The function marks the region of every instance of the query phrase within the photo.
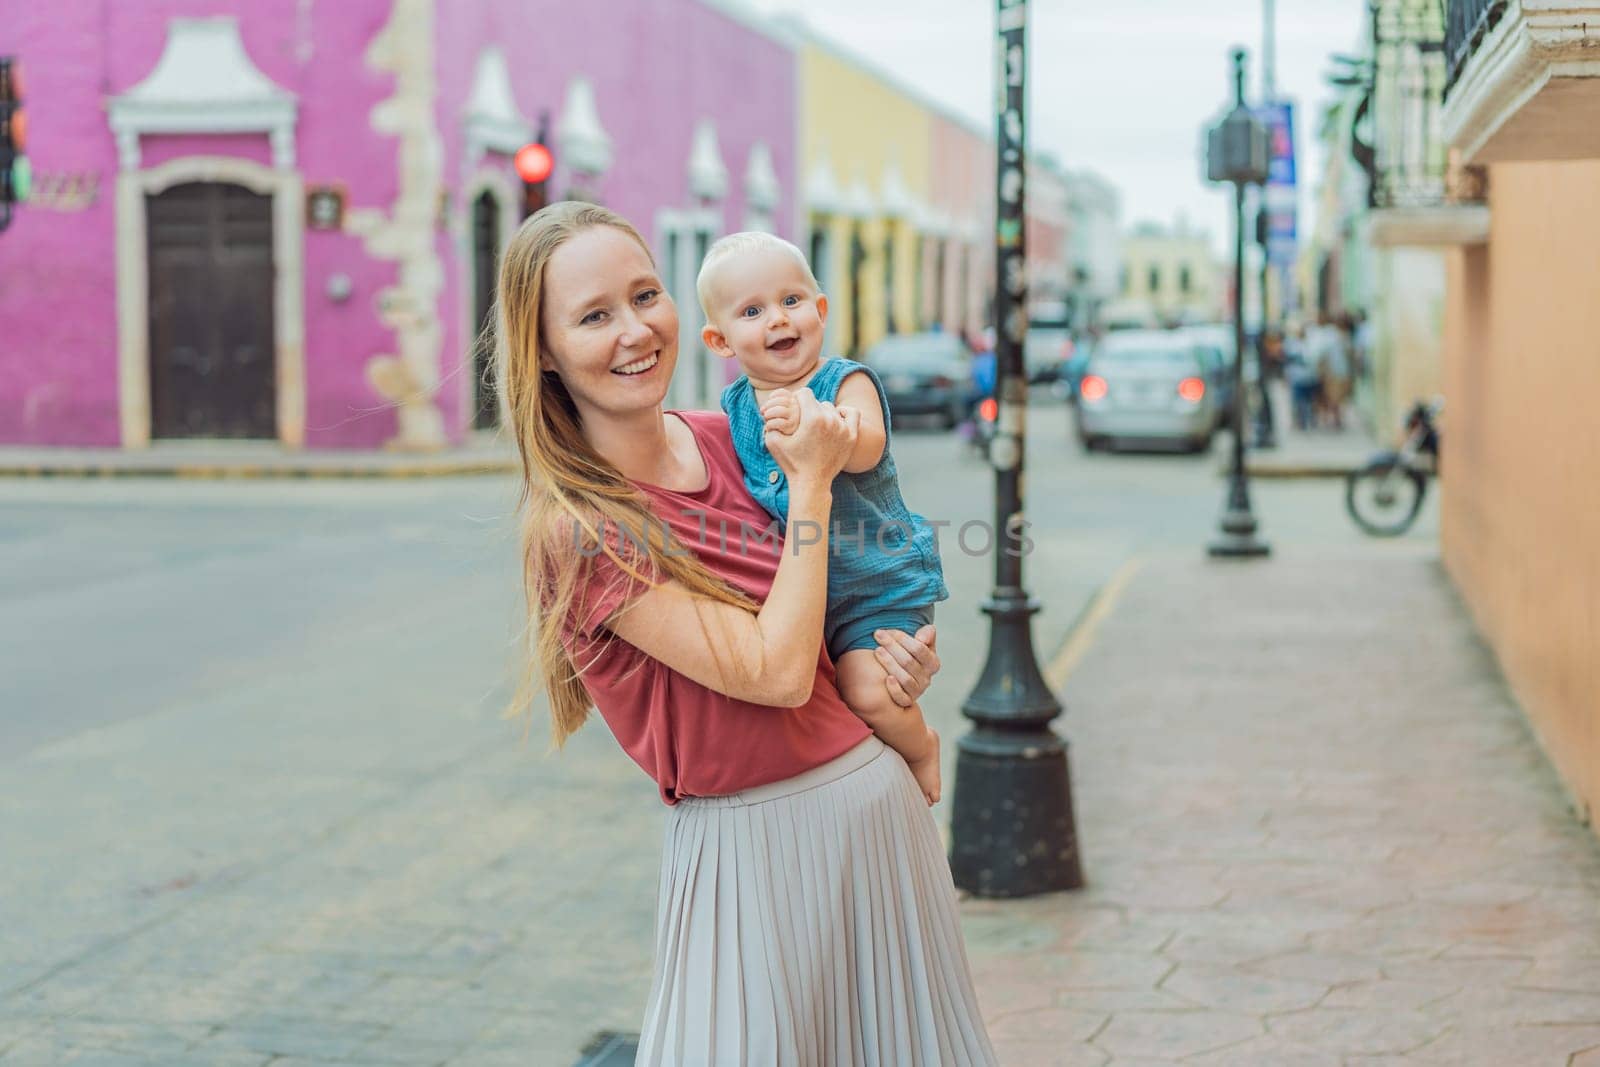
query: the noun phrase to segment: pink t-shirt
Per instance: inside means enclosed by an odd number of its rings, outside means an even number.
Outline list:
[[[792,777],[844,753],[869,735],[870,729],[847,708],[837,692],[834,667],[817,636],[817,674],[810,702],[801,708],[776,708],[737,700],[703,686],[647,656],[605,629],[604,623],[643,587],[603,553],[583,558],[597,546],[572,545],[573,561],[589,571],[581,583],[567,646],[584,672],[581,681],[622,748],[658,783],[663,801],[673,805],[680,797],[721,795]],[[691,428],[709,473],[708,487],[698,492],[678,492],[638,483],[679,543],[725,580],[760,603],[765,601],[781,558],[782,540],[765,536],[773,520],[747,493],[724,413],[673,412]],[[612,530],[607,539],[629,559],[631,543]]]

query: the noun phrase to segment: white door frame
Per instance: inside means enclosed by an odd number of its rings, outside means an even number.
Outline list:
[[[667,406],[682,409],[710,409],[717,405],[720,390],[711,390],[709,383],[721,377],[713,372],[717,358],[704,348],[700,335],[704,322],[694,287],[700,264],[694,253],[694,239],[700,232],[708,235],[708,245],[723,233],[724,219],[720,206],[659,210],[656,217],[658,260],[678,310],[679,322],[679,355],[666,401]],[[666,263],[669,235],[678,236],[676,262]],[[697,388],[697,379],[703,366],[708,385],[703,396]]]
[[[187,156],[148,169],[120,171],[116,181],[116,266],[117,288],[119,415],[122,445],[129,448],[148,447],[152,434],[149,333],[148,225],[145,198],[186,182],[232,183],[273,198],[272,239],[274,274],[274,361],[277,438],[286,447],[299,448],[305,444],[306,392],[304,337],[303,194],[300,174],[233,157]]]
[[[457,250],[462,288],[461,315],[465,345],[462,354],[460,398],[463,415],[463,434],[469,436],[474,432],[472,424],[477,402],[473,360],[481,324],[475,321],[476,261],[474,245],[474,203],[486,191],[494,198],[499,210],[497,263],[521,222],[516,191],[509,176],[501,169],[485,166],[473,173],[464,187]],[[497,382],[497,397],[500,410],[500,427],[509,426],[509,411],[502,382]]]

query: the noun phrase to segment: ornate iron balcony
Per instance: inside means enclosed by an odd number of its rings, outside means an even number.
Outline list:
[[[1446,0],[1447,9],[1446,50],[1448,65],[1445,93],[1456,83],[1463,69],[1488,32],[1496,25],[1507,7],[1507,0]]]

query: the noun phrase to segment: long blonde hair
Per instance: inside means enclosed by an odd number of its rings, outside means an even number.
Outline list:
[[[523,573],[528,619],[520,643],[522,654],[510,714],[530,714],[541,679],[550,704],[552,739],[558,749],[586,720],[593,704],[580,678],[585,665],[576,664],[564,640],[563,623],[573,611],[587,568],[577,549],[579,534],[587,547],[596,544],[634,580],[651,584],[675,579],[693,593],[754,610],[753,602],[680,547],[668,552],[663,526],[640,491],[592,448],[582,433],[581,415],[555,370],[540,370],[545,274],[550,257],[565,241],[594,226],[609,226],[630,235],[649,256],[648,246],[635,228],[617,213],[593,204],[569,201],[552,204],[525,220],[503,253],[497,287],[496,369],[524,470],[520,497]],[[603,534],[609,529],[646,542],[645,551],[634,561],[622,558]]]

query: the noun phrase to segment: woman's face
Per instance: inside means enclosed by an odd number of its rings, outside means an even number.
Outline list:
[[[629,233],[602,224],[583,230],[558,247],[545,266],[541,331],[543,369],[555,370],[584,417],[591,413],[626,414],[658,407],[665,397],[677,357],[679,317],[646,252]]]

